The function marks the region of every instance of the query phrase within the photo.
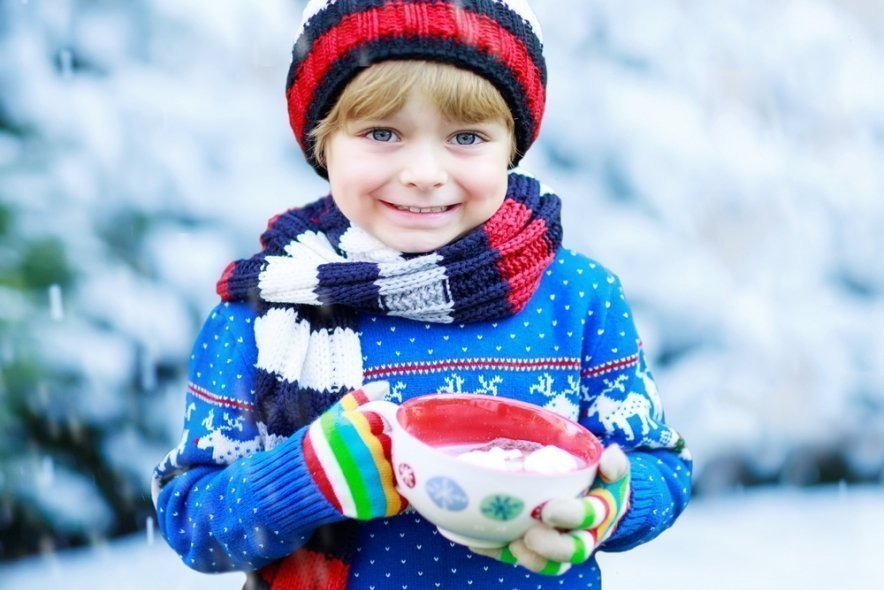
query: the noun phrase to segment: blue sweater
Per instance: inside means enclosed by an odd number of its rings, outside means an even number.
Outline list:
[[[602,550],[623,551],[654,538],[673,523],[689,501],[691,460],[676,432],[666,425],[656,387],[648,370],[630,310],[617,278],[596,262],[563,248],[546,272],[534,296],[519,314],[497,322],[472,324],[426,324],[393,317],[364,314],[359,319],[365,381],[389,380],[393,402],[423,394],[442,391],[508,396],[549,408],[585,425],[606,444],[617,441],[629,454],[632,472],[632,506]],[[212,312],[197,338],[190,361],[183,439],[154,471],[153,492],[161,532],[187,565],[201,571],[255,570],[293,552],[305,542],[317,526],[344,519],[321,495],[306,470],[301,450],[302,429],[285,440],[274,440],[254,420],[254,375],[257,356],[253,326],[255,313],[249,305],[224,303]],[[445,539],[417,513],[408,511],[396,517],[361,523],[347,588],[600,588],[600,574],[595,557],[558,577],[547,577],[477,555]]]

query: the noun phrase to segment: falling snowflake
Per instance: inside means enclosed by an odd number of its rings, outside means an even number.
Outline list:
[[[453,511],[460,511],[466,508],[468,501],[468,497],[461,487],[452,479],[442,476],[438,476],[427,481],[426,488],[428,494],[434,503],[442,509]]]
[[[521,513],[524,508],[524,502],[517,498],[511,496],[500,494],[502,495],[492,495],[485,498],[480,505],[481,512],[487,517],[494,520],[505,521],[511,520]]]

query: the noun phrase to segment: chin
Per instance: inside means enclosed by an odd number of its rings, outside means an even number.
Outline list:
[[[399,246],[394,246],[394,249],[405,254],[423,254],[431,252],[443,246],[445,244],[433,245],[417,245],[406,244]]]
[[[450,241],[419,239],[403,239],[388,241],[388,245],[397,251],[408,254],[422,254],[436,250],[449,243]]]

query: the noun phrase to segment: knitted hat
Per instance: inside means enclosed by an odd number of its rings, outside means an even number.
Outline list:
[[[489,80],[502,95],[514,117],[517,153],[513,165],[537,138],[545,104],[546,69],[542,51],[542,34],[536,17],[525,0],[310,0],[305,9],[288,76],[286,93],[291,126],[309,163],[324,177],[328,174],[314,159],[311,131],[331,110],[348,82],[365,68],[377,62],[393,59],[414,59],[443,62],[469,70]]]

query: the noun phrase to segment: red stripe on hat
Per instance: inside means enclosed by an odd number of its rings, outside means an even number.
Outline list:
[[[549,246],[549,241],[540,238],[548,232],[545,221],[539,218],[529,222],[532,213],[529,208],[511,199],[506,199],[500,209],[484,226],[491,248],[497,251],[500,257],[496,263],[502,278],[509,287],[507,298],[515,313],[520,311],[532,296],[543,275],[542,271],[551,261],[554,255]]]
[[[312,445],[310,438],[308,429],[303,439],[302,446],[302,450],[306,466],[310,474],[320,491],[329,503],[333,505],[338,512],[343,512],[342,508],[327,477],[320,461]]]
[[[306,114],[313,97],[314,90],[318,88],[330,67],[341,57],[361,44],[387,37],[421,36],[455,40],[493,55],[509,68],[520,85],[525,96],[534,121],[534,134],[536,139],[544,106],[545,97],[541,74],[522,41],[490,17],[470,12],[447,3],[408,4],[402,3],[391,3],[381,7],[368,9],[345,17],[336,25],[316,39],[310,52],[299,66],[292,86],[287,93],[290,122],[300,142],[303,134]]]

